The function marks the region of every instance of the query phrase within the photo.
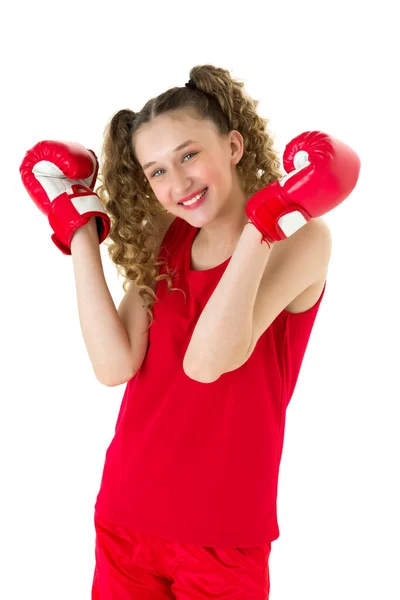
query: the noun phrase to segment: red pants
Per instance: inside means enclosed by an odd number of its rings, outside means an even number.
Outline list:
[[[233,600],[268,600],[270,587],[268,562],[271,549],[270,542],[260,547],[236,548],[215,548],[183,544],[140,533],[134,534],[119,526],[112,524],[95,514],[96,543],[95,548],[96,563],[92,589],[92,600],[185,600],[217,598]]]

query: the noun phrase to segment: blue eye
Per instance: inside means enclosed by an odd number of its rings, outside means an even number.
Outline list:
[[[197,152],[193,152],[195,153],[189,153],[184,156],[185,159],[188,156],[193,156],[197,154]],[[156,176],[154,175],[160,171],[162,171],[162,169],[159,169],[155,171],[151,176],[151,177],[155,177]]]

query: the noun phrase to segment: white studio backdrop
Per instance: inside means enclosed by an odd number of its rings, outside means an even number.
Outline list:
[[[400,213],[398,185],[399,96],[397,90],[399,44],[394,2],[337,1],[331,4],[317,1],[268,3],[192,2],[110,3],[101,8],[97,2],[71,2],[66,5],[41,1],[2,7],[1,163],[2,167],[1,342],[0,488],[0,597],[9,600],[37,597],[43,600],[89,600],[94,566],[93,511],[107,448],[112,438],[124,386],[108,388],[97,381],[85,348],[78,317],[72,261],[54,246],[46,217],[37,210],[20,181],[19,166],[25,152],[41,139],[76,140],[100,155],[104,129],[111,115],[123,107],[139,110],[147,100],[172,86],[185,84],[192,66],[209,63],[229,69],[234,77],[243,80],[249,94],[260,101],[258,112],[269,120],[281,157],[287,142],[303,131],[317,128],[343,140],[357,151],[363,164],[358,185],[348,199],[325,217],[332,231],[333,247],[326,292],[288,411],[279,486],[278,513],[281,535],[272,545],[270,567],[272,600],[400,599],[399,442],[399,225]],[[103,245],[101,249],[106,279],[116,306],[123,297],[122,283]]]

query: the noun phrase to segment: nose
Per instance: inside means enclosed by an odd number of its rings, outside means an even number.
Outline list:
[[[192,180],[187,174],[182,171],[174,170],[171,175],[171,180],[170,178],[171,186],[171,196],[175,202],[179,202],[181,198],[182,198],[189,194],[190,190],[192,187]]]

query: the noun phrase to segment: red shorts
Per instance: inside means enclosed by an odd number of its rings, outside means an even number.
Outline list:
[[[259,547],[237,548],[215,548],[178,543],[146,534],[129,532],[125,529],[106,520],[95,513],[95,525],[96,535],[95,554],[96,562],[91,596],[92,600],[185,600],[217,598],[228,598],[232,600],[268,600],[270,587],[268,562],[271,549],[271,542]]]

